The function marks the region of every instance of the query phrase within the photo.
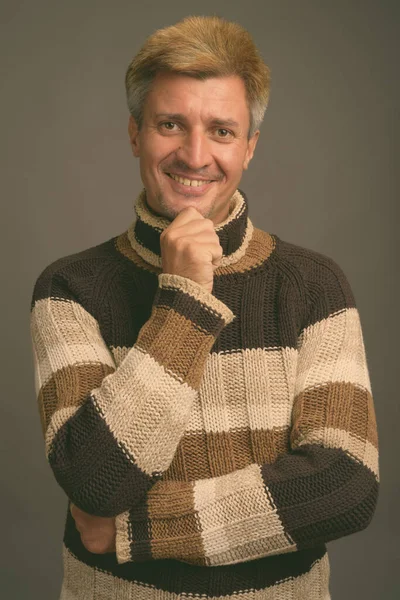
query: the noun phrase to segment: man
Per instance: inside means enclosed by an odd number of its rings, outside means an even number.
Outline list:
[[[237,598],[329,599],[329,564],[325,543],[363,529],[369,524],[376,506],[379,475],[376,424],[360,320],[350,286],[339,266],[331,259],[256,228],[248,217],[248,200],[237,186],[253,155],[269,94],[269,72],[246,30],[216,17],[190,17],[151,36],[129,67],[126,78],[132,152],[139,160],[144,189],[135,201],[136,220],[126,232],[102,244],[50,264],[37,279],[32,302],[32,331],[38,393],[48,460],[69,501],[64,539],[64,578],[61,599],[119,599]]]

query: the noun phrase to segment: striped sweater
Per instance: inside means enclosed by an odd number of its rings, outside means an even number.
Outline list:
[[[171,222],[157,216],[147,207],[144,190],[135,201],[136,219],[127,231],[103,243],[50,264],[38,277],[32,297],[31,320],[36,388],[48,463],[69,500],[89,514],[116,517],[116,552],[98,555],[85,550],[68,509],[63,544],[64,570],[61,600],[172,600],[198,598],[249,600],[328,600],[330,567],[325,543],[366,528],[376,507],[379,477],[377,429],[360,319],[351,288],[342,270],[332,259],[256,228],[248,216],[248,200],[238,189],[232,199],[228,218],[215,227],[224,255],[215,273],[212,294],[188,278],[161,272],[160,232]]]

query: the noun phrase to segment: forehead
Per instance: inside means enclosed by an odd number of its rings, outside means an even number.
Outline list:
[[[159,112],[168,113],[179,113],[184,114],[188,117],[201,114],[204,118],[233,118],[248,121],[248,111],[244,81],[239,76],[211,77],[203,80],[185,75],[166,73],[158,73],[153,82],[145,104],[145,111],[148,110],[153,116]]]

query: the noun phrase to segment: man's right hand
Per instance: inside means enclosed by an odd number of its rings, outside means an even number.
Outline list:
[[[168,227],[161,233],[160,240],[163,272],[178,275],[189,278],[204,287],[207,291],[212,292],[214,271],[218,266],[223,254],[222,248],[212,220],[204,217],[196,208],[190,206],[181,211]]]

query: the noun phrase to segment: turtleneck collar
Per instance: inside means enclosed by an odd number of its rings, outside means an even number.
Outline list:
[[[222,223],[214,226],[223,250],[223,256],[220,263],[221,267],[234,264],[243,257],[253,234],[253,225],[248,215],[248,206],[247,199],[242,191],[236,190],[231,199],[229,215]],[[134,203],[134,207],[137,218],[127,232],[130,244],[136,253],[144,260],[155,267],[162,267],[160,240],[161,232],[172,223],[165,218],[157,215],[146,204],[146,192],[144,188]]]

